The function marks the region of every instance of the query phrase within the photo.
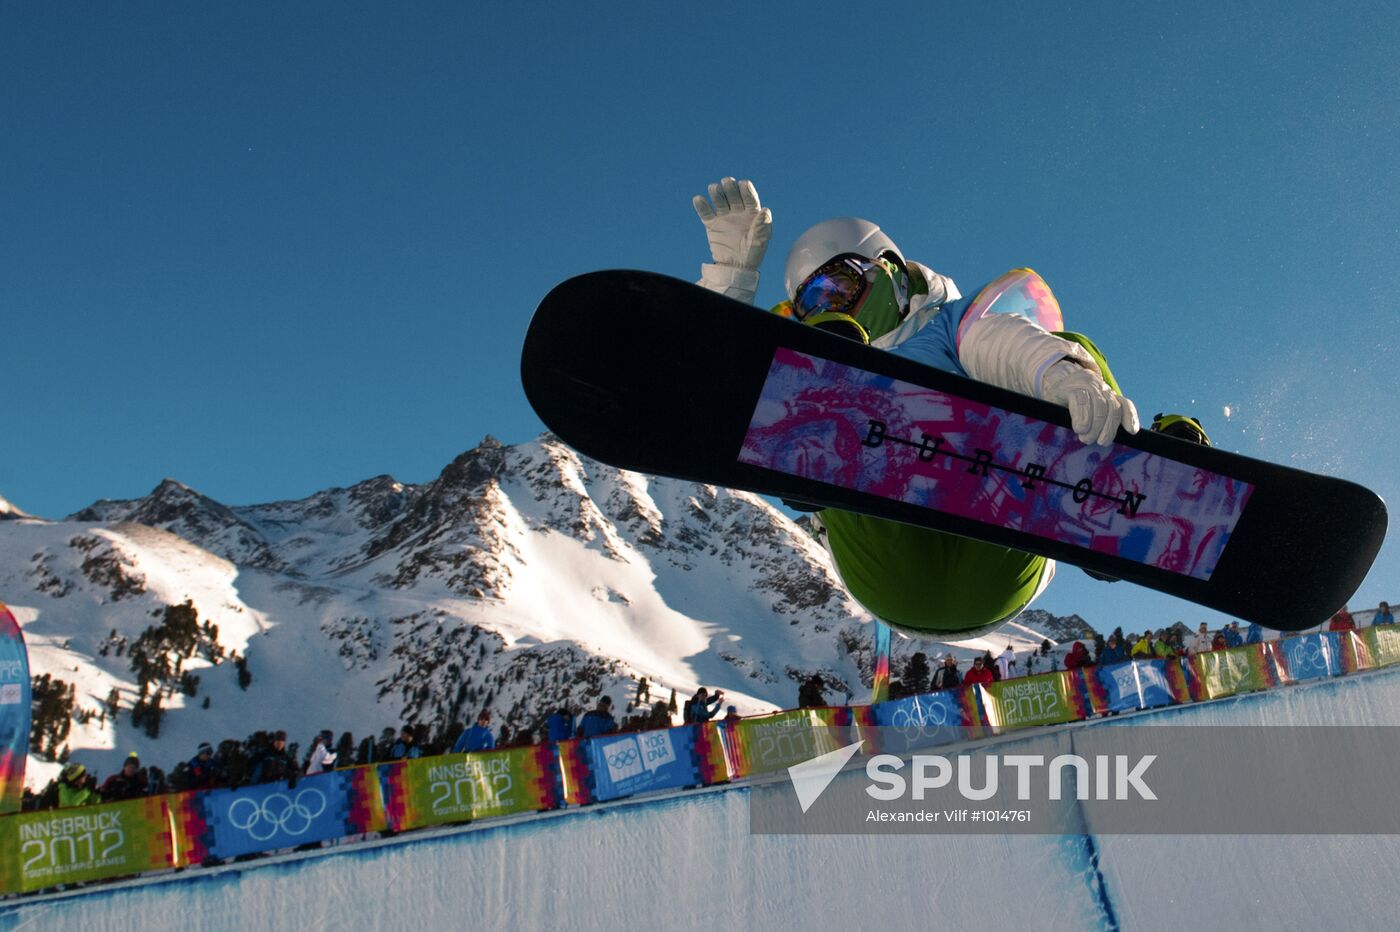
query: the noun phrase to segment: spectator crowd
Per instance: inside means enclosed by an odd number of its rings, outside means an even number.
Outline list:
[[[669,702],[651,702],[648,683],[641,679],[631,711],[619,725],[610,696],[601,696],[594,707],[579,716],[568,706],[560,706],[536,727],[512,731],[505,724],[493,731],[491,711],[482,709],[471,726],[456,721],[435,735],[423,724],[407,724],[358,741],[347,731],[337,739],[329,728],[314,734],[304,755],[284,731],[258,731],[245,740],[223,740],[217,748],[206,742],[198,745],[193,756],[167,769],[144,765],[136,752],[128,755],[119,770],[103,779],[79,762],[67,762],[59,776],[37,794],[25,789],[23,810],[79,806],[167,793],[297,780],[334,769],[451,753],[467,753],[673,726],[677,711],[685,724],[711,722],[724,705],[724,691],[701,688],[677,710],[674,692]],[[951,652],[932,670],[925,653],[914,653],[906,664],[903,677],[890,683],[891,698],[994,682],[1059,669],[1060,661],[1067,670],[1139,659],[1177,658],[1261,642],[1263,632],[1256,623],[1241,632],[1238,621],[1212,632],[1204,621],[1190,634],[1185,625],[1125,634],[1121,626],[1106,637],[1089,632],[1060,657],[1049,640],[1019,659],[1010,643],[995,657],[990,649],[973,658],[965,671]],[[798,708],[825,706],[827,685],[818,673],[800,683]],[[1357,624],[1345,607],[1328,622],[1328,631],[1353,630]],[[1381,602],[1371,624],[1387,625],[1396,623],[1388,603]],[[734,705],[728,705],[722,722],[730,727],[740,718]]]

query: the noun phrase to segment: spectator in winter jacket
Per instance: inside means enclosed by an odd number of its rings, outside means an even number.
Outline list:
[[[1132,659],[1136,660],[1140,659],[1144,660],[1151,659],[1152,653],[1152,632],[1149,630],[1134,642],[1131,648],[1130,653]]]
[[[1388,603],[1384,601],[1380,602],[1372,621],[1372,625],[1395,624],[1394,616]]]
[[[996,659],[988,648],[983,656],[984,668],[988,671],[995,681],[1000,680],[1000,674],[996,666]]]
[[[421,748],[417,746],[413,726],[405,725],[401,730],[399,738],[390,749],[386,759],[393,760],[406,760],[419,758],[422,754]],[[489,723],[489,714],[487,719]]]
[[[1009,679],[1014,675],[1015,659],[1014,650],[1009,642],[1003,651],[996,660],[995,667],[997,678],[1001,680],[1005,680]]]
[[[814,674],[803,682],[799,689],[798,702],[798,708],[820,708],[826,705],[823,680],[819,674]]]
[[[491,718],[489,711],[483,710],[478,716],[475,724],[458,738],[452,749],[452,753],[468,753],[476,751],[494,750],[496,744],[490,728]]]
[[[1092,665],[1092,659],[1087,649],[1082,641],[1075,641],[1071,649],[1064,659],[1065,670],[1073,670]]]
[[[213,748],[209,743],[203,742],[198,746],[196,756],[189,761],[187,768],[187,789],[197,790],[214,788],[221,785],[223,781],[223,774],[213,759]]]
[[[288,781],[294,779],[298,772],[296,761],[286,747],[287,735],[285,731],[279,730],[273,734],[270,742],[256,752],[253,758],[250,771],[250,782],[254,784]]]
[[[717,690],[711,697],[705,687],[701,687],[685,705],[685,720],[686,724],[707,722],[717,713],[723,700],[723,690]]]
[[[103,801],[115,801],[133,799],[148,795],[148,775],[145,769],[141,768],[138,755],[133,751],[125,760],[120,771],[109,777],[103,784],[100,791]]]
[[[1227,646],[1231,648],[1242,646],[1244,642],[1244,638],[1239,629],[1239,623],[1235,621],[1226,626],[1222,630]]]
[[[1211,643],[1211,651],[1226,650],[1228,646],[1223,632],[1217,632],[1214,636]]]
[[[575,726],[572,711],[566,707],[561,706],[548,718],[546,723],[547,739],[552,742],[562,741],[572,738],[575,733]]]
[[[653,703],[647,719],[646,728],[651,729],[660,729],[672,727],[672,717],[666,702],[658,701]]]
[[[330,729],[324,729],[315,737],[305,771],[308,776],[319,774],[335,767],[336,760],[336,754],[333,748],[334,735]]]
[[[1176,653],[1170,642],[1168,633],[1166,629],[1162,629],[1157,632],[1157,638],[1153,641],[1152,652],[1152,657],[1159,659],[1166,659],[1176,656]]]
[[[1199,626],[1198,631],[1187,641],[1186,646],[1188,653],[1193,654],[1205,653],[1212,649],[1212,639],[1206,623],[1202,622]]]
[[[1119,664],[1127,661],[1127,655],[1119,637],[1115,634],[1108,637],[1100,662],[1104,665]]]
[[[583,715],[579,723],[577,736],[581,738],[588,738],[600,735],[615,733],[618,727],[615,719],[611,711],[612,701],[610,697],[604,696],[599,699],[596,707]]]
[[[931,688],[936,691],[958,688],[962,682],[956,659],[952,654],[948,653],[944,657],[942,665],[935,672],[932,678]]]
[[[1352,617],[1349,612],[1348,607],[1344,606],[1341,610],[1334,615],[1330,621],[1328,626],[1330,631],[1338,631],[1355,630],[1356,625]]]
[[[1250,644],[1262,643],[1262,628],[1256,623],[1251,623],[1246,631],[1245,643]]]
[[[102,801],[96,786],[96,777],[88,773],[85,767],[78,763],[69,763],[61,773],[58,782],[58,806],[62,808],[91,805]]]
[[[979,656],[973,659],[973,665],[963,679],[965,685],[977,684],[988,685],[995,681],[992,671],[988,668],[985,657]]]

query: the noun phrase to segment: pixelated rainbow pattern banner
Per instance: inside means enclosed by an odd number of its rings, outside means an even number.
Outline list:
[[[739,462],[1108,554],[1202,580],[1209,580],[1253,490],[1250,484],[1120,445],[1085,445],[1067,428],[786,348],[777,349],[738,456]]]
[[[7,606],[0,602],[0,815],[19,811],[21,807],[31,722],[31,687],[26,646],[18,622]]]

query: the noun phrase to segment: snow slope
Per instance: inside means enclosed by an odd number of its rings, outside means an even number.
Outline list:
[[[793,928],[828,929],[1032,928],[1040,929],[1315,928],[1358,929],[1391,926],[1400,900],[1392,878],[1400,840],[1390,836],[1074,836],[753,836],[749,832],[745,789],[717,789],[438,835],[401,837],[382,847],[349,848],[305,860],[195,873],[146,886],[0,907],[0,928],[163,929],[440,927],[465,923],[485,928]],[[1400,724],[1400,671],[1392,670],[1158,713],[1154,720],[1174,724]],[[1048,754],[1065,736],[1053,730],[1006,746],[1007,751]]]

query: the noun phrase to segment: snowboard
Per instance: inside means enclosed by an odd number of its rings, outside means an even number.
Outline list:
[[[1041,555],[1149,588],[1273,629],[1298,630],[1326,621],[1356,591],[1378,552],[1388,520],[1382,499],[1360,485],[1141,430],[1100,447],[1077,440],[1065,408],[938,369],[816,329],[660,274],[620,270],[589,273],[560,283],[541,302],[529,326],[520,363],[526,397],[550,431],[585,455],[627,470],[716,485],[903,522]]]

